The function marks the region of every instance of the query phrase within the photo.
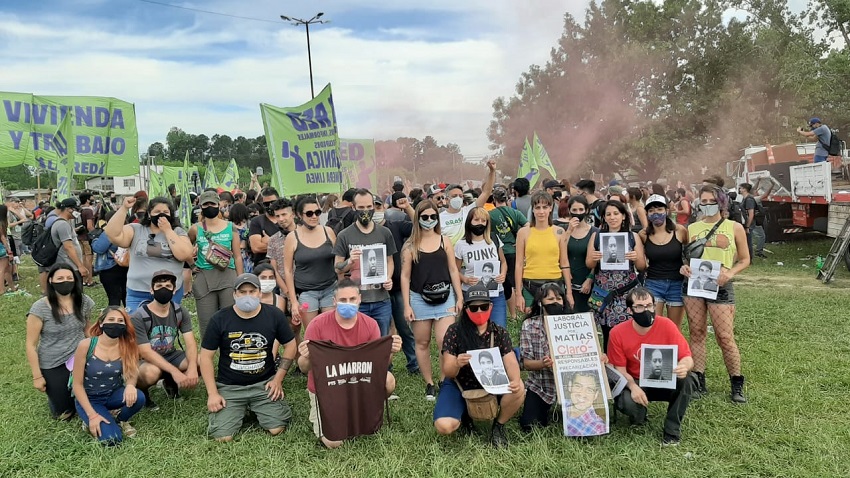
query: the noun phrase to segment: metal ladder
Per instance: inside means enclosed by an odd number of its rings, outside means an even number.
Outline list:
[[[834,242],[829,252],[825,258],[823,266],[816,277],[824,283],[830,282],[838,265],[843,259],[843,257],[847,252],[850,245],[850,216],[848,216],[840,232],[836,237]]]

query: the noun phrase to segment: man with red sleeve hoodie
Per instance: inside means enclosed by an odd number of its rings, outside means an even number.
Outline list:
[[[690,372],[694,364],[688,343],[674,323],[668,318],[655,315],[655,300],[649,289],[639,286],[631,290],[625,300],[631,319],[616,326],[611,330],[607,354],[610,362],[628,381],[627,387],[615,400],[615,407],[630,417],[632,424],[641,425],[647,421],[647,406],[650,401],[665,401],[669,403],[663,429],[662,446],[679,445],[681,423],[691,399],[695,384],[694,376]],[[642,344],[663,345],[678,345],[678,356],[673,371],[677,378],[675,390],[658,388],[640,387],[635,378],[640,378],[641,362],[641,348]]]

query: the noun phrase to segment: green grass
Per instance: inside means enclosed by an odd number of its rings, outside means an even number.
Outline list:
[[[824,286],[814,279],[814,261],[799,261],[800,257],[826,252],[831,242],[818,239],[767,246],[776,254],[758,263],[739,277],[737,331],[750,404],[735,407],[728,400],[729,385],[716,344],[709,344],[708,397],[693,403],[684,422],[682,445],[666,450],[659,446],[664,404],[651,404],[649,426],[633,429],[621,415],[609,436],[590,439],[566,439],[556,425],[524,437],[514,421],[509,426],[510,449],[496,452],[486,445],[487,426],[480,425],[477,436],[437,437],[431,425],[432,405],[424,400],[422,379],[398,372],[400,400],[391,404],[392,420],[377,436],[359,438],[332,452],[317,447],[307,419],[306,378],[286,378],[285,387],[296,417],[284,436],[272,438],[254,426],[241,433],[232,444],[218,444],[206,439],[206,397],[203,388],[188,392],[178,401],[168,400],[160,389],[152,392],[161,409],[157,412],[144,411],[133,419],[139,435],[116,449],[104,449],[80,429],[79,421],[60,423],[49,419],[44,395],[31,388],[31,378],[24,354],[24,317],[33,299],[18,297],[0,299],[0,477],[102,476],[106,477],[167,476],[181,477],[214,476],[316,476],[335,477],[358,476],[554,476],[809,477],[850,476],[845,466],[850,439],[845,401],[850,391],[846,362],[850,352],[850,323],[848,315],[850,273],[841,265],[834,285]],[[22,267],[25,288],[36,291],[34,267]],[[101,288],[88,289],[99,305],[106,304]],[[401,353],[396,359],[396,370],[404,370]]]

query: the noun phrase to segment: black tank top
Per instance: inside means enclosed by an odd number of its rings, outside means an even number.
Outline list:
[[[295,232],[295,237],[298,244],[293,257],[295,263],[294,280],[296,290],[299,294],[304,291],[316,291],[325,289],[333,284],[337,279],[334,266],[333,244],[330,239],[326,229],[322,227],[326,237],[326,241],[318,247],[313,248],[307,246],[300,241],[297,230]]]
[[[424,285],[445,282],[451,284],[451,278],[448,267],[448,258],[443,244],[444,238],[441,238],[440,247],[436,250],[432,252],[427,252],[419,251],[419,260],[412,263],[410,286],[411,291],[421,294]]]
[[[679,271],[682,265],[682,245],[674,232],[670,241],[667,244],[661,245],[654,244],[648,237],[645,243],[645,254],[648,260],[649,264],[647,271],[647,279],[654,280],[682,280],[683,277]]]

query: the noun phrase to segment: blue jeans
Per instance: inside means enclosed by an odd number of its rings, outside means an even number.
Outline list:
[[[492,309],[490,318],[492,322],[502,327],[507,329],[507,310],[505,294],[501,292],[498,297],[491,297]]]
[[[116,389],[109,395],[97,396],[89,396],[89,402],[96,413],[109,422],[101,422],[100,426],[101,434],[98,440],[107,445],[114,445],[120,443],[123,437],[122,430],[118,423],[127,421],[144,407],[145,403],[145,394],[138,392],[136,401],[130,408],[124,405],[123,398],[125,387],[121,386]],[[82,419],[87,429],[89,424],[89,417],[78,401],[74,400],[78,414]],[[116,418],[111,415],[110,410],[121,410]]]
[[[137,309],[145,302],[150,302],[154,300],[153,295],[148,291],[141,291],[133,290],[128,288],[125,302],[128,314],[132,314]],[[181,304],[184,293],[182,285],[178,290],[174,291],[172,302],[178,305]]]
[[[374,319],[378,324],[380,331],[382,337],[389,335],[390,325],[392,318],[392,308],[390,298],[379,302],[361,303],[358,311]]]
[[[411,373],[418,373],[419,369],[418,363],[415,352],[415,340],[410,326],[404,316],[404,302],[402,294],[400,290],[390,292],[393,319],[397,332],[402,340],[402,350],[407,360],[407,370]]]

